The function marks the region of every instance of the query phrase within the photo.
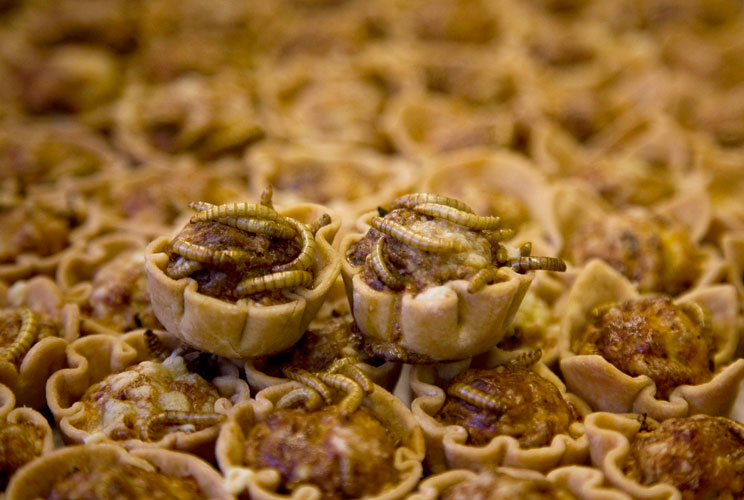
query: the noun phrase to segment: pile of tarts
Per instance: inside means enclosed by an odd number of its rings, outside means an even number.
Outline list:
[[[280,0],[269,2],[174,0],[0,0],[0,283],[0,496],[13,500],[46,498],[492,500],[509,498],[629,500],[744,499],[744,204],[744,7],[740,0],[620,2],[616,0]]]

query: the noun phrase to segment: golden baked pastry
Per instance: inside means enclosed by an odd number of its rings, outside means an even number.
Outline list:
[[[623,412],[637,411],[659,419],[698,413],[727,414],[739,389],[739,384],[744,376],[744,360],[731,360],[738,344],[736,292],[732,285],[701,287],[673,301],[668,297],[639,294],[629,281],[602,261],[597,260],[588,264],[577,278],[566,300],[561,327],[561,370],[569,387],[597,410]]]
[[[537,362],[540,356],[539,350],[528,354],[517,354],[494,349],[486,355],[473,359],[472,363],[465,361],[450,366],[416,367],[411,375],[411,386],[414,396],[411,406],[414,415],[422,427],[427,441],[427,468],[438,473],[448,468],[464,468],[479,470],[498,464],[547,471],[559,465],[571,463],[580,463],[587,457],[588,449],[580,419],[591,411],[578,397],[566,393],[562,383],[543,363]]]
[[[530,256],[531,243],[516,250],[499,242],[512,234],[509,229],[501,228],[499,217],[475,215],[466,204],[453,199],[427,193],[414,193],[396,199],[389,212],[371,213],[362,217],[358,224],[367,234],[348,234],[340,244],[343,275],[355,320],[364,337],[367,351],[390,360],[418,363],[461,359],[486,351],[502,338],[532,280],[531,269],[565,270],[565,265],[557,258]]]
[[[17,500],[28,498],[35,498],[79,500],[94,498],[102,500],[123,498],[138,499],[148,498],[161,500],[180,499],[195,499],[228,500],[234,497],[225,491],[220,475],[207,463],[192,455],[170,451],[141,449],[129,452],[118,446],[103,444],[72,446],[57,450],[31,463],[13,478],[7,492],[7,498]]]
[[[162,237],[150,243],[146,250],[146,266],[153,308],[158,319],[169,331],[193,347],[227,357],[243,359],[273,354],[286,349],[297,341],[317,312],[339,273],[338,257],[330,244],[340,224],[317,205],[301,205],[280,213],[272,209],[268,190],[263,204],[195,205],[199,210],[190,223],[173,239]]]

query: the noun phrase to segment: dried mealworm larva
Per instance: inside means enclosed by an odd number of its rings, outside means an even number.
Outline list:
[[[154,358],[162,360],[168,357],[170,353],[160,339],[152,330],[148,329],[144,333],[145,342],[147,347],[148,353]]]
[[[175,263],[166,270],[169,277],[173,279],[180,279],[188,276],[202,269],[202,263],[180,256]]]
[[[499,276],[499,270],[496,268],[490,267],[481,269],[474,275],[471,278],[469,282],[468,293],[475,293],[483,289],[486,285],[495,281]]]
[[[361,386],[351,378],[338,374],[326,373],[322,372],[317,374],[319,379],[326,384],[339,390],[348,393],[338,404],[339,409],[342,414],[346,416],[350,415],[359,408],[364,398],[364,392]]]
[[[509,259],[508,263],[515,272],[524,272],[532,270],[545,270],[562,272],[566,270],[566,264],[561,259],[554,257],[542,257],[523,256],[513,259]]]
[[[294,238],[297,234],[294,228],[290,225],[284,222],[278,222],[261,218],[247,217],[224,217],[216,219],[217,222],[248,232],[259,234],[264,234],[274,238],[289,239]]]
[[[331,404],[332,400],[330,391],[320,379],[315,375],[303,369],[297,368],[283,368],[282,371],[285,377],[300,383],[309,387],[316,391],[322,398],[326,404]]]
[[[522,353],[509,361],[510,365],[528,368],[532,366],[540,360],[542,356],[542,351],[540,348],[532,350]]]
[[[0,359],[8,362],[12,364],[17,364],[25,355],[31,347],[36,339],[38,332],[38,315],[29,309],[23,308],[18,313],[21,319],[21,324],[15,339],[0,355]]]
[[[458,398],[467,403],[482,409],[489,410],[498,413],[504,413],[507,409],[504,404],[499,401],[493,396],[470,385],[462,383],[457,383],[450,385],[447,389],[447,395]]]
[[[235,291],[237,296],[242,297],[260,292],[290,288],[303,287],[308,288],[313,282],[313,274],[307,271],[295,270],[278,272],[261,276],[244,279],[236,286]]]
[[[145,422],[143,432],[140,433],[146,441],[156,441],[163,433],[164,427],[176,425],[186,425],[190,424],[197,428],[206,428],[220,423],[225,419],[224,415],[216,413],[196,413],[185,411],[177,411],[171,410],[159,413],[148,418]]]
[[[413,208],[414,211],[421,214],[446,220],[473,230],[492,230],[497,229],[500,224],[500,217],[480,216],[445,205],[433,203],[424,203],[418,205]]]
[[[459,200],[439,195],[427,193],[412,193],[397,198],[392,204],[392,209],[401,208],[406,208],[411,209],[416,206],[422,204],[435,204],[442,205],[469,213],[473,213],[473,210],[467,205]]]
[[[427,236],[416,233],[396,222],[375,216],[371,219],[370,224],[373,228],[382,233],[390,236],[402,242],[419,250],[430,252],[453,253],[465,251],[462,245],[456,241],[452,240],[435,239]]]
[[[307,411],[313,411],[323,406],[323,401],[320,395],[315,390],[310,387],[305,386],[301,386],[289,392],[279,399],[275,406],[278,409],[286,409],[295,407],[299,404],[303,404],[303,405]]]
[[[218,206],[211,203],[210,203],[202,201],[199,201],[195,202],[190,202],[188,203],[188,207],[198,212],[203,211],[217,207]]]
[[[401,279],[389,269],[383,255],[384,237],[380,237],[375,243],[366,258],[367,264],[387,287],[393,290],[401,289],[404,285]]]
[[[519,248],[520,256],[524,257],[528,257],[531,255],[532,249],[532,243],[530,242],[526,242]]]
[[[209,221],[227,217],[255,217],[270,220],[277,222],[281,222],[285,219],[272,208],[259,204],[253,204],[242,202],[240,203],[233,203],[214,206],[201,210],[191,218],[191,222],[205,221]]]
[[[206,263],[218,266],[248,260],[252,257],[252,254],[243,250],[217,250],[192,243],[182,238],[176,237],[171,244],[171,248],[172,252],[188,259],[203,263]]]
[[[363,391],[367,394],[371,393],[374,389],[374,385],[367,375],[355,364],[359,362],[357,358],[349,356],[348,357],[340,358],[334,361],[325,371],[331,374],[341,372],[343,372],[359,384]]]
[[[313,234],[309,228],[301,222],[286,216],[286,221],[294,230],[298,232],[301,238],[302,247],[298,256],[290,262],[272,267],[272,271],[276,272],[294,270],[305,270],[311,268],[314,262],[315,256],[317,252],[317,244]]]
[[[485,231],[484,236],[492,243],[498,243],[512,238],[515,234],[513,230],[508,228],[500,229]]]
[[[330,214],[324,213],[309,226],[310,231],[314,236],[319,229],[330,224],[332,221]]]

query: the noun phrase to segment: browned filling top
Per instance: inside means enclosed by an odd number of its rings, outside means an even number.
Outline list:
[[[572,500],[576,497],[564,488],[555,485],[546,480],[539,480],[515,477],[504,473],[485,471],[472,478],[450,486],[440,493],[438,500],[510,500],[514,499],[531,500]]]
[[[152,309],[142,254],[129,253],[120,255],[99,270],[95,275],[92,281],[92,290],[88,300],[89,314],[94,318],[119,331],[126,331],[138,328],[162,328]]]
[[[4,421],[0,425],[0,487],[4,490],[11,476],[23,465],[41,455],[43,446],[44,430],[32,423],[27,421],[19,423],[8,423]]]
[[[110,465],[106,464],[87,470],[76,470],[54,484],[46,499],[51,500],[113,500],[124,499],[183,500],[198,500],[206,497],[194,478],[190,476],[182,477],[169,476],[157,471],[151,471],[132,465]]]
[[[679,228],[670,228],[649,217],[634,213],[627,214],[611,214],[597,220],[583,224],[568,237],[564,257],[578,265],[588,262],[591,258],[600,258],[633,282],[638,284],[640,291],[645,292],[653,291],[676,295],[691,287],[699,275],[699,264],[700,256],[685,231]]]
[[[632,376],[647,375],[657,384],[656,397],[666,399],[675,387],[685,384],[697,385],[710,380],[713,374],[713,356],[715,348],[713,336],[706,323],[692,318],[685,308],[676,305],[667,297],[647,297],[601,308],[594,319],[579,338],[574,340],[572,350],[578,354],[599,354],[624,373]]]
[[[445,403],[435,417],[444,424],[464,426],[468,433],[468,443],[477,446],[485,445],[497,436],[504,435],[514,437],[524,449],[549,445],[555,435],[568,433],[569,427],[578,418],[575,408],[565,401],[557,387],[537,374],[531,368],[509,364],[487,370],[477,369],[468,370],[452,380],[451,384],[461,383],[485,394],[503,407],[503,411],[496,411],[480,404],[472,404],[458,397],[448,395]]]
[[[360,408],[347,417],[343,416],[334,405],[314,412],[294,409],[276,411],[250,430],[245,443],[245,465],[254,468],[270,467],[278,470],[282,478],[281,490],[288,493],[305,484],[313,484],[321,490],[324,499],[334,500],[374,495],[396,483],[399,475],[393,465],[396,441],[381,423],[364,408]]]
[[[697,415],[692,417],[670,419],[663,422],[654,430],[639,432],[632,441],[629,455],[624,469],[626,474],[643,485],[662,483],[672,484],[680,490],[684,500],[691,500],[717,498],[744,499],[744,427],[737,422],[721,417]]]
[[[25,206],[20,206],[7,210],[0,208],[0,232],[4,235],[0,240],[0,262],[13,262],[18,255],[25,253],[32,253],[44,257],[53,255],[65,249],[69,244],[69,234],[73,224],[71,220],[67,218],[42,209]]]
[[[300,252],[299,244],[295,240],[276,238],[240,230],[215,221],[189,223],[177,236],[187,241],[215,250],[224,250],[239,249],[251,254],[251,259],[239,262],[230,262],[220,266],[203,264],[201,269],[190,276],[197,281],[199,293],[226,300],[236,300],[235,287],[246,278],[270,274],[272,267],[292,261]],[[250,296],[258,301],[281,302],[286,301],[280,290],[270,292],[263,292]],[[166,274],[180,258],[171,249],[167,249],[170,260]]]
[[[389,268],[400,277],[407,290],[418,292],[432,286],[437,286],[452,280],[467,279],[496,260],[496,245],[492,245],[481,233],[448,221],[420,214],[408,209],[401,208],[390,211],[385,217],[429,238],[437,240],[456,240],[465,247],[465,251],[456,253],[436,252],[423,251],[374,229],[370,229],[363,239],[351,246],[347,254],[348,261],[355,266],[364,266],[360,275],[367,285],[376,290],[387,290],[386,286],[371,267],[366,264],[366,258],[379,238],[384,238],[383,256]]]

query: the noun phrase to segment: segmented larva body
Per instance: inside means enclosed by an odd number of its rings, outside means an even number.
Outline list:
[[[313,411],[322,407],[324,403],[321,397],[313,388],[305,386],[296,388],[286,394],[276,403],[275,407],[278,409],[286,409],[293,408],[301,404],[304,406],[307,411]]]
[[[326,404],[331,404],[332,400],[332,396],[329,389],[326,386],[316,375],[306,370],[298,368],[285,368],[281,370],[285,377],[311,388],[318,393]]]
[[[554,257],[541,257],[523,256],[513,259],[509,259],[508,264],[515,272],[524,272],[532,270],[545,270],[562,272],[566,270],[566,264],[561,259]]]
[[[383,252],[384,237],[380,237],[375,243],[366,258],[366,262],[385,285],[389,288],[395,290],[402,288],[404,284],[400,278],[389,269],[385,260]]]
[[[507,407],[492,395],[464,383],[457,383],[450,385],[447,389],[447,395],[458,398],[475,407],[499,413],[503,413],[507,411]]]
[[[8,362],[12,364],[17,364],[25,355],[32,346],[38,334],[38,315],[29,309],[24,308],[17,312],[21,319],[21,324],[15,339],[11,344],[0,353],[0,359]]]
[[[324,213],[309,226],[310,231],[314,236],[319,229],[330,224],[332,221],[330,214]]]
[[[297,270],[289,270],[245,279],[236,285],[235,292],[237,296],[242,297],[260,292],[299,287],[309,287],[313,282],[313,274],[307,271]]]
[[[515,234],[513,230],[508,228],[503,228],[505,229],[500,229],[485,231],[484,235],[489,242],[494,243],[499,243],[506,240],[512,238]]]
[[[148,329],[144,333],[145,342],[147,347],[148,353],[154,358],[162,360],[168,357],[169,351],[165,346],[157,335],[153,331]]]
[[[367,395],[374,390],[374,385],[367,375],[358,367],[355,365],[360,361],[353,357],[344,357],[334,361],[325,371],[330,374],[341,372],[343,372],[357,383]]]
[[[346,416],[350,415],[358,409],[364,398],[364,392],[362,388],[358,383],[351,379],[342,375],[335,373],[330,373],[321,372],[317,375],[321,381],[328,385],[347,394],[337,405],[342,415]]]
[[[252,217],[270,220],[280,223],[284,221],[282,216],[272,208],[261,204],[252,204],[241,202],[239,203],[233,203],[214,206],[201,210],[190,219],[192,223],[201,221],[204,222],[229,217]]]
[[[371,219],[370,224],[373,228],[382,233],[390,236],[406,244],[419,250],[428,252],[455,253],[465,251],[461,244],[453,240],[443,240],[434,238],[416,233],[396,222],[375,216]]]
[[[143,430],[142,435],[146,441],[155,441],[161,437],[163,432],[164,427],[169,426],[190,424],[197,428],[205,428],[219,424],[225,419],[225,415],[214,413],[196,413],[184,411],[178,411],[170,410],[154,415],[147,419]]]
[[[470,212],[466,212],[446,205],[431,203],[424,203],[418,205],[413,208],[414,211],[421,214],[446,220],[473,230],[492,230],[497,229],[500,224],[500,217],[480,216]]]
[[[294,270],[305,270],[311,268],[314,262],[315,256],[317,252],[317,244],[313,234],[307,226],[299,221],[290,217],[286,217],[287,223],[300,235],[302,248],[299,255],[290,262],[272,267],[272,271],[276,272]]]
[[[265,234],[271,237],[286,239],[294,238],[296,234],[295,230],[283,220],[276,220],[257,217],[250,217],[228,216],[215,219],[215,221],[241,230],[258,234]],[[218,206],[202,201],[197,202],[190,202],[187,206],[201,213],[210,210],[218,209]],[[267,207],[273,210],[272,205],[264,205]]]
[[[251,254],[243,250],[216,250],[205,246],[192,243],[180,237],[176,237],[171,244],[171,248],[172,252],[187,259],[203,263],[219,266],[227,264],[245,261],[251,259]]]
[[[487,285],[497,280],[500,276],[497,268],[490,267],[481,269],[474,275],[470,278],[468,290],[469,293],[475,293],[483,289]]]
[[[510,365],[528,368],[534,365],[541,359],[542,355],[542,349],[536,349],[525,352],[514,358],[509,361]]]
[[[468,213],[473,213],[473,210],[466,204],[458,200],[444,196],[428,193],[412,193],[397,198],[392,204],[391,209],[402,208],[412,209],[418,205],[425,204],[435,204],[450,207]]]
[[[179,258],[174,265],[167,268],[167,275],[173,279],[180,279],[188,276],[202,269],[202,263],[188,259],[180,255]]]

